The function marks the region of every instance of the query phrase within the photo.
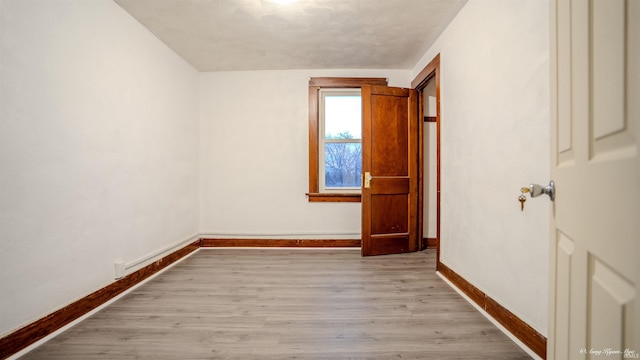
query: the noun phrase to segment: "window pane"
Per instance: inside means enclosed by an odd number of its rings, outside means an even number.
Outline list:
[[[324,99],[325,111],[324,119],[325,135],[325,139],[337,139],[341,138],[356,139],[361,139],[361,97],[357,95],[326,95]]]
[[[325,188],[357,188],[361,187],[361,174],[362,152],[360,143],[325,143]]]

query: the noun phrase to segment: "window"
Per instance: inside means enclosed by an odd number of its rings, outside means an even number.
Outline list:
[[[359,193],[361,186],[362,153],[361,140],[361,114],[362,110],[360,89],[321,89],[319,109],[320,113],[319,130],[319,193]]]
[[[311,78],[309,82],[309,191],[308,196],[310,202],[359,202],[362,177],[361,116],[362,109],[360,91],[361,85],[378,85],[387,86],[387,81],[383,78]]]

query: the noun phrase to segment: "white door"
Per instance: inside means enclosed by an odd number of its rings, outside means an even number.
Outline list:
[[[547,357],[551,359],[613,359],[640,358],[640,306],[638,288],[640,281],[640,234],[639,230],[640,216],[640,162],[639,158],[640,126],[640,0],[551,0],[551,119],[551,174],[556,186],[556,196],[553,211],[550,256],[550,312]]]

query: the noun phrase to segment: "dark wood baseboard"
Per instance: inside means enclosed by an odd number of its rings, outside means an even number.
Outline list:
[[[20,351],[81,317],[192,252],[201,247],[304,247],[308,248],[329,247],[360,247],[361,240],[357,239],[220,239],[205,238],[194,242],[93,293],[62,308],[0,339],[0,358],[5,358]],[[542,358],[546,358],[546,338],[540,334],[519,318],[439,261],[437,267],[441,273],[509,331]],[[437,239],[426,239],[428,247],[432,247],[430,242]]]
[[[200,248],[200,239],[110,284],[103,288],[92,293],[87,296],[72,303],[0,339],[0,358],[3,359],[22,350],[32,344],[40,340],[88,313],[130,288],[192,252]]]
[[[437,247],[437,238],[423,238],[421,243],[420,245],[420,249],[418,250],[422,251],[428,249],[436,249]]]
[[[361,239],[245,239],[240,238],[232,239],[204,238],[201,241],[201,247],[291,247],[314,248],[320,248],[329,247],[333,248],[350,247],[361,247]]]
[[[3,359],[22,350],[32,344],[40,340],[88,313],[154,274],[201,247],[304,247],[308,248],[331,247],[335,248],[352,247],[360,247],[360,239],[321,239],[317,240],[311,239],[209,239],[205,238],[194,242],[120,279],[95,292],[64,307],[4,337],[0,338],[0,359]]]
[[[438,262],[437,267],[439,272],[472,300],[492,317],[508,330],[512,334],[539,356],[543,359],[546,359],[546,355],[547,339],[526,323],[476,287],[458,274],[442,263]]]
[[[437,238],[424,238],[423,242],[427,244],[427,248],[433,249],[437,247]]]

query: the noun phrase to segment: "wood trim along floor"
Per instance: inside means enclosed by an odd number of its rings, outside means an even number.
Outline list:
[[[321,240],[307,239],[213,239],[203,238],[188,245],[138,270],[111,284],[44,317],[0,339],[0,358],[3,359],[15,354],[58,330],[81,317],[163,269],[201,247],[297,247],[304,248],[335,247],[360,247],[360,239]],[[517,338],[542,358],[546,358],[546,345],[547,339],[516,316],[445,265],[438,261],[437,266],[440,273],[476,303]],[[429,248],[433,239],[427,239]]]
[[[288,359],[323,360],[334,359],[436,359],[441,360],[470,359],[492,359],[531,360],[530,356],[482,314],[435,272],[435,250],[377,257],[361,257],[359,249],[347,248],[328,249],[262,248],[208,248],[194,253],[97,313],[31,350],[21,360],[57,359],[61,360],[114,359],[184,359],[273,360]]]
[[[430,249],[435,249],[437,246],[437,239],[435,238],[423,238],[421,243],[419,251],[423,251],[429,248]]]
[[[0,360],[18,352],[32,344],[40,340],[88,313],[151,276],[192,252],[200,248],[200,240],[198,240],[120,279],[32,323],[27,325],[4,337],[0,338]]]
[[[228,239],[216,238],[203,238],[201,241],[201,247],[290,247],[313,248],[326,248],[361,247],[361,239],[252,239],[232,238]]]
[[[535,353],[543,359],[546,359],[546,355],[547,339],[526,323],[462,277],[454,271],[442,263],[438,262],[438,271],[447,279],[465,294],[487,313]]]

